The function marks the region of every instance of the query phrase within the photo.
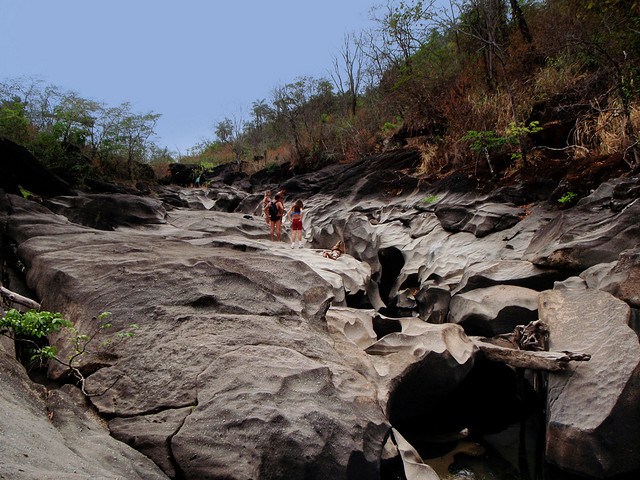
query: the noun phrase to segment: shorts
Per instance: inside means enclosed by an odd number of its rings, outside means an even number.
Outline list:
[[[292,220],[291,228],[295,231],[299,230],[303,230],[302,221],[300,218],[296,218]]]

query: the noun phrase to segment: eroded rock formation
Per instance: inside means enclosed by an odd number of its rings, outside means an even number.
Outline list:
[[[0,214],[7,251],[15,251],[26,272],[27,283],[46,309],[60,311],[83,332],[96,331],[98,313],[110,310],[115,333],[137,326],[131,338],[106,337],[82,362],[89,392],[106,392],[89,399],[92,408],[107,420],[111,434],[153,460],[144,465],[161,478],[377,478],[392,424],[400,431],[425,404],[440,408],[449,396],[480,382],[477,367],[480,354],[467,337],[478,324],[494,335],[541,316],[551,325],[552,348],[599,351],[601,338],[615,330],[631,351],[637,350],[638,336],[620,320],[613,329],[597,328],[586,345],[563,334],[598,309],[589,306],[604,294],[637,312],[638,276],[637,178],[607,182],[573,209],[560,212],[535,198],[535,192],[514,188],[487,195],[452,187],[429,190],[406,172],[417,165],[418,155],[406,152],[399,156],[386,155],[293,178],[286,183],[289,204],[298,197],[305,201],[305,250],[289,250],[287,242],[271,243],[258,207],[265,185],[224,181],[208,190],[165,188],[152,200],[130,195],[84,195],[48,198],[43,205],[12,195],[2,195]],[[561,395],[551,402],[547,458],[566,470],[602,478],[639,468],[640,453],[626,449],[626,461],[613,454],[598,465],[582,461],[604,431],[624,442],[637,442],[640,422],[626,406],[637,400],[637,363],[631,358],[615,375],[615,389],[601,378],[598,353],[594,353],[594,371],[580,363],[573,375],[550,373],[550,385],[579,390],[582,397],[601,396],[614,407],[601,409],[595,427],[568,431],[565,427],[582,414],[582,402]],[[18,435],[9,454],[12,467],[22,462],[35,470],[39,461],[20,458],[29,438]],[[538,297],[562,293],[570,300],[585,294],[585,301],[568,301],[567,313],[544,299],[544,313],[536,311]],[[323,258],[319,251],[343,239],[348,252],[337,261]],[[567,455],[570,440],[580,437],[581,454]],[[66,388],[58,393],[70,404],[82,403]],[[69,344],[60,336],[51,339],[68,355]],[[63,370],[53,364],[48,375],[62,381]],[[49,422],[52,436],[71,431]],[[113,473],[117,464],[94,462]],[[549,294],[555,282],[569,279],[556,290]],[[62,443],[72,445],[75,435],[67,435]],[[621,353],[612,350],[609,362]]]

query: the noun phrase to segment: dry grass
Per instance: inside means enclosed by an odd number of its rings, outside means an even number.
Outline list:
[[[576,88],[588,75],[581,72],[581,67],[579,63],[575,61],[563,61],[563,59],[557,59],[555,64],[545,66],[537,74],[535,78],[534,93],[538,100],[544,100],[560,92],[570,91]]]
[[[577,121],[573,136],[573,143],[577,146],[588,150],[597,155],[607,155],[622,151],[637,140],[628,137],[625,131],[626,119],[620,106],[619,102],[616,98],[610,102],[596,114],[582,117]],[[631,122],[636,133],[640,127],[640,104],[631,105]]]
[[[271,149],[266,152],[266,156],[256,159],[248,161],[243,161],[241,164],[240,170],[247,175],[252,175],[262,170],[279,166],[290,161],[292,157],[290,146],[282,146],[275,149]]]
[[[430,144],[424,144],[419,147],[421,162],[416,173],[419,175],[429,175],[437,173],[443,166],[443,158],[438,154],[439,150],[438,146]]]

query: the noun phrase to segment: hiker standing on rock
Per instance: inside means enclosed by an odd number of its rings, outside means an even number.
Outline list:
[[[279,191],[276,194],[280,196],[280,200],[282,203],[284,207],[285,196],[285,192],[286,193],[285,189],[281,187]]]
[[[267,190],[263,198],[263,212],[265,219],[267,225],[270,225],[269,206],[271,202],[271,191]]]
[[[299,198],[290,209],[287,216],[291,223],[292,234],[291,235],[291,248],[295,248],[295,243],[297,239],[298,245],[297,243],[298,248],[303,248],[302,241],[302,232],[303,228],[302,224],[303,214],[303,203]]]
[[[282,219],[284,212],[284,207],[281,201],[281,198],[279,194],[277,194],[274,199],[269,205],[268,210],[270,221],[270,237],[273,242],[274,238],[274,230],[276,235],[277,241],[281,240]]]

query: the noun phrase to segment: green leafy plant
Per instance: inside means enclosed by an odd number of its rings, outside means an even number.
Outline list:
[[[575,193],[570,191],[559,197],[557,201],[562,205],[567,205],[571,203],[576,199],[578,195]]]
[[[33,196],[33,193],[27,190],[21,186],[19,185],[20,192],[24,199],[28,199]]]
[[[0,332],[5,336],[9,331],[15,336],[21,336],[38,338],[43,338],[54,332],[58,332],[63,328],[69,328],[73,326],[72,323],[62,317],[61,313],[53,313],[46,311],[38,311],[32,310],[22,313],[15,309],[10,309],[0,320]]]
[[[436,195],[432,195],[428,196],[423,199],[422,200],[423,203],[431,204],[437,202],[439,199],[440,198]]]
[[[265,169],[268,174],[274,174],[278,167],[278,164],[275,162],[272,162],[268,164]]]
[[[529,134],[536,133],[542,130],[538,121],[532,121],[528,125],[511,122],[506,129],[503,136],[493,130],[481,131],[470,130],[461,140],[470,142],[470,147],[472,151],[483,154],[493,175],[494,171],[489,152],[505,145],[515,145],[519,146],[518,150],[511,153],[511,160],[523,158],[524,152],[522,145],[522,138]]]
[[[71,322],[63,318],[61,314],[44,311],[30,310],[24,313],[12,308],[0,319],[0,334],[27,346],[31,362],[42,364],[47,361],[52,360],[66,367],[71,375],[77,380],[84,395],[89,396],[97,396],[102,395],[116,384],[119,378],[102,393],[88,393],[85,389],[85,378],[80,368],[80,358],[89,353],[89,347],[96,337],[114,326],[110,323],[103,323],[91,334],[80,333]],[[60,332],[64,330],[68,332],[68,340],[72,347],[70,355],[66,358],[60,357],[57,348],[51,345],[42,345],[48,335]],[[116,333],[115,337],[119,339],[126,339],[132,337],[139,326],[135,324],[131,324],[128,329]],[[111,312],[103,312],[97,316],[95,320],[103,320],[110,316]],[[104,346],[111,344],[112,340],[110,339],[101,344]]]
[[[511,154],[511,159],[519,159],[523,157],[523,153],[524,151],[521,144],[521,139],[527,135],[539,132],[544,129],[539,126],[539,121],[531,121],[528,126],[524,124],[517,124],[514,122],[510,123],[505,131],[505,136],[508,144],[517,145],[521,146],[518,151]]]

